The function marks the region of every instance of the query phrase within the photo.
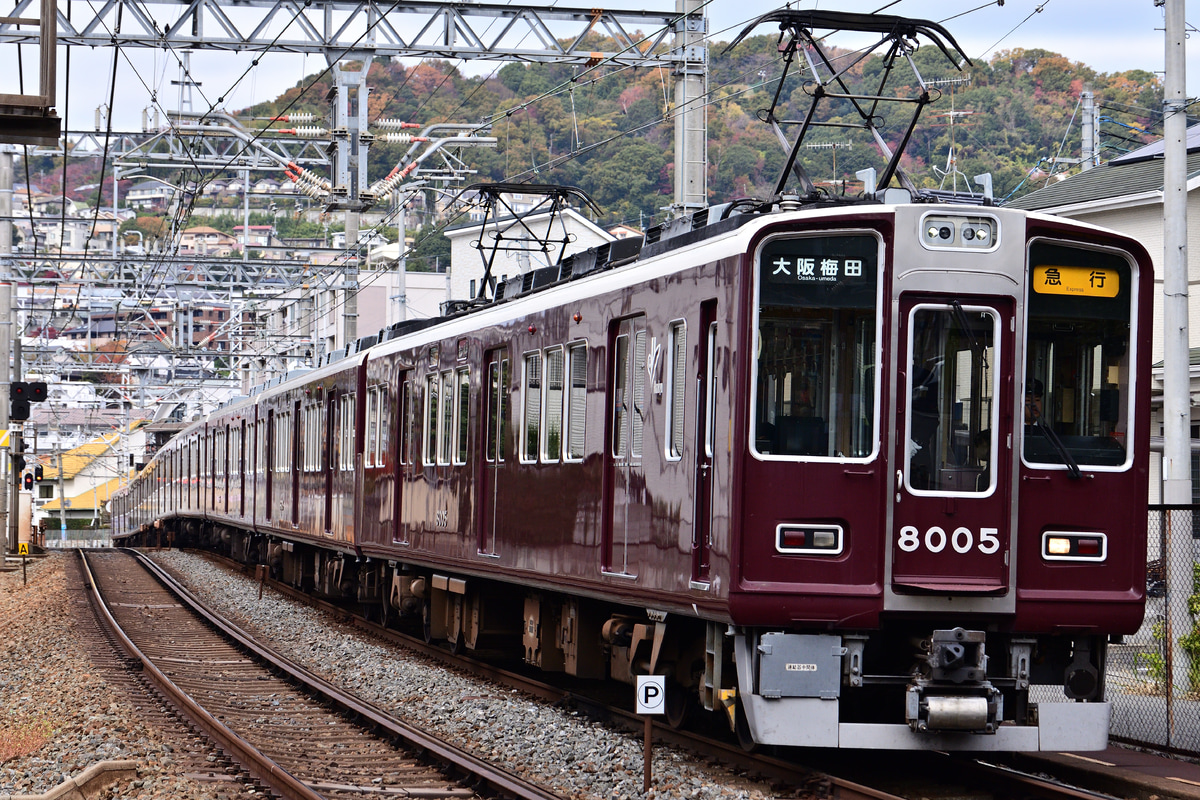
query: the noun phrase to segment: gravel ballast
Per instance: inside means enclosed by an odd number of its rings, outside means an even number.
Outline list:
[[[577,800],[625,800],[642,797],[642,738],[586,719],[569,710],[539,702],[510,689],[460,673],[400,647],[384,643],[321,612],[267,591],[260,601],[258,583],[192,554],[161,550],[152,556],[184,579],[193,591],[248,631],[307,668],[416,727],[427,729],[466,751]],[[190,780],[180,761],[178,734],[164,734],[146,722],[125,691],[110,687],[89,661],[72,623],[72,616],[85,608],[77,605],[79,587],[68,587],[63,574],[64,561],[75,554],[54,554],[28,564],[28,585],[22,585],[21,571],[0,573],[0,623],[4,628],[0,677],[0,760],[8,756],[3,745],[23,736],[24,750],[0,764],[0,794],[41,794],[103,760],[130,759],[140,762],[138,779],[106,791],[103,797],[209,799],[250,797],[239,784],[217,785]],[[755,800],[773,796],[771,787],[702,763],[689,754],[656,743],[650,797]]]
[[[101,798],[212,800],[243,796],[239,786],[219,788],[188,779],[177,764],[178,740],[147,724],[143,715],[130,702],[127,692],[110,686],[95,670],[72,623],[76,614],[89,611],[78,603],[83,588],[65,581],[64,566],[73,553],[54,553],[44,558],[28,560],[24,580],[21,568],[0,574],[0,627],[3,631],[0,666],[0,794],[43,794],[101,762],[128,759],[138,763],[138,777],[105,790]]]

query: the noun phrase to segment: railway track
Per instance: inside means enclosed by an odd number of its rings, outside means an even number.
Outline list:
[[[286,661],[223,621],[148,559],[121,551],[85,555],[80,552],[88,582],[103,601],[101,612],[126,650],[140,665],[162,694],[212,740],[235,764],[225,769],[282,797],[315,800],[322,797],[353,798],[419,797],[430,800],[502,797],[517,800],[552,800],[558,796],[489,765],[392,718]]]
[[[1118,790],[1110,794],[1078,788],[1048,776],[1015,767],[1000,755],[984,758],[938,753],[874,753],[866,760],[862,753],[824,752],[815,757],[809,752],[784,748],[748,754],[737,745],[703,733],[677,729],[655,722],[653,726],[654,741],[683,748],[701,759],[717,761],[734,770],[763,777],[779,785],[790,787],[789,793],[838,800],[892,800],[946,796],[946,786],[954,786],[950,796],[977,798],[1059,800],[1108,800],[1121,795]],[[278,593],[342,619],[350,618],[355,626],[370,634],[546,702],[568,704],[591,716],[639,734],[643,729],[643,719],[620,705],[598,701],[594,697],[460,654],[360,616],[349,615],[345,608],[305,595],[290,586],[259,576],[260,581]],[[202,555],[234,571],[246,571],[240,563],[206,552]]]

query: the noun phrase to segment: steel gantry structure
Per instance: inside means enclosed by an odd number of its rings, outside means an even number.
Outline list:
[[[706,153],[707,27],[702,0],[675,0],[674,10],[621,10],[407,0],[159,0],[58,0],[54,25],[24,26],[43,0],[17,0],[8,17],[0,16],[0,44],[16,45],[151,48],[175,52],[185,72],[179,85],[195,85],[187,72],[188,50],[323,55],[338,84],[328,136],[305,140],[242,127],[215,108],[169,120],[169,128],[136,134],[67,133],[57,154],[72,158],[107,154],[113,164],[112,179],[154,169],[195,168],[208,180],[219,172],[290,171],[310,177],[296,182],[299,192],[347,214],[348,255],[336,267],[318,267],[298,259],[261,261],[240,260],[181,257],[171,251],[131,257],[115,248],[117,219],[113,219],[113,253],[12,254],[10,190],[0,187],[0,278],[36,287],[66,279],[80,286],[120,291],[136,287],[140,303],[157,287],[185,286],[200,271],[205,289],[225,289],[234,309],[225,327],[235,336],[263,306],[252,290],[273,285],[308,287],[307,270],[327,270],[312,281],[344,292],[345,342],[354,342],[358,281],[357,215],[390,193],[414,190],[429,181],[458,180],[471,171],[449,147],[406,156],[412,171],[404,185],[391,174],[368,185],[365,173],[366,153],[375,136],[365,126],[366,77],[374,57],[406,57],[574,64],[582,71],[598,66],[668,69],[675,80],[675,187],[672,210],[681,214],[706,205]],[[136,378],[140,394],[158,382],[148,365]],[[30,348],[38,367],[55,359],[53,348]],[[486,127],[449,134],[482,142]],[[329,169],[330,179],[311,180],[314,169]],[[0,375],[0,395],[7,395],[8,374]],[[200,187],[178,186],[180,200]],[[198,354],[185,348],[182,364]],[[595,49],[601,36],[607,49]]]
[[[369,0],[111,0],[98,4],[59,0],[57,38],[60,44],[94,47],[125,46],[319,54],[338,59],[360,55],[479,59],[510,61],[589,63],[603,61],[622,66],[675,66],[684,60],[704,60],[672,49],[675,34],[698,25],[673,12],[556,8],[531,4],[453,3],[406,0],[388,3]],[[40,33],[1,18],[0,43],[37,44]],[[595,31],[614,40],[615,50],[598,53],[584,40]],[[19,0],[9,16],[14,19],[31,14],[41,0]],[[72,6],[70,18],[65,12],[68,2]]]

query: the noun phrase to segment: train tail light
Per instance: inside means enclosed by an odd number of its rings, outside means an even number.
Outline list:
[[[786,554],[829,555],[838,555],[844,551],[844,531],[841,526],[825,524],[807,525],[777,525],[776,547],[778,552]]]
[[[1046,531],[1042,538],[1042,555],[1045,560],[1056,561],[1100,562],[1105,560],[1107,555],[1107,538],[1105,534],[1092,532],[1064,532]]]

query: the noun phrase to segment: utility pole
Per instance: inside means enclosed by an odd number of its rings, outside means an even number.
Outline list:
[[[21,472],[14,467],[9,485],[11,491],[8,517],[9,553],[17,553],[19,545],[20,492]],[[15,322],[15,304],[10,304],[10,324],[13,360],[12,367],[12,382],[20,381],[22,376],[21,353],[21,338],[19,329]],[[11,450],[14,462],[23,461],[24,455],[22,426],[11,429]]]
[[[1157,0],[1165,9],[1164,175],[1163,201],[1164,205],[1164,412],[1163,501],[1169,506],[1190,505],[1193,501],[1191,472],[1187,225],[1187,185],[1185,51],[1185,0]],[[1188,691],[1189,657],[1180,645],[1180,638],[1191,628],[1188,599],[1192,592],[1193,544],[1190,511],[1167,510],[1167,598],[1166,631],[1172,688],[1167,701]],[[1168,705],[1168,723],[1174,731],[1173,705]]]
[[[60,541],[66,541],[67,537],[66,511],[67,499],[65,496],[64,472],[65,468],[63,454],[61,448],[61,438],[55,443],[55,458],[58,468],[57,484],[59,501]]]
[[[13,213],[13,147],[0,143],[0,431],[8,432],[11,380],[9,367],[13,326],[12,301],[14,288],[12,255],[13,251],[12,217]],[[0,491],[0,531],[8,531],[9,502],[9,491]],[[12,460],[6,457],[10,451],[10,447],[0,448],[0,486],[9,486],[2,479],[9,473]]]

